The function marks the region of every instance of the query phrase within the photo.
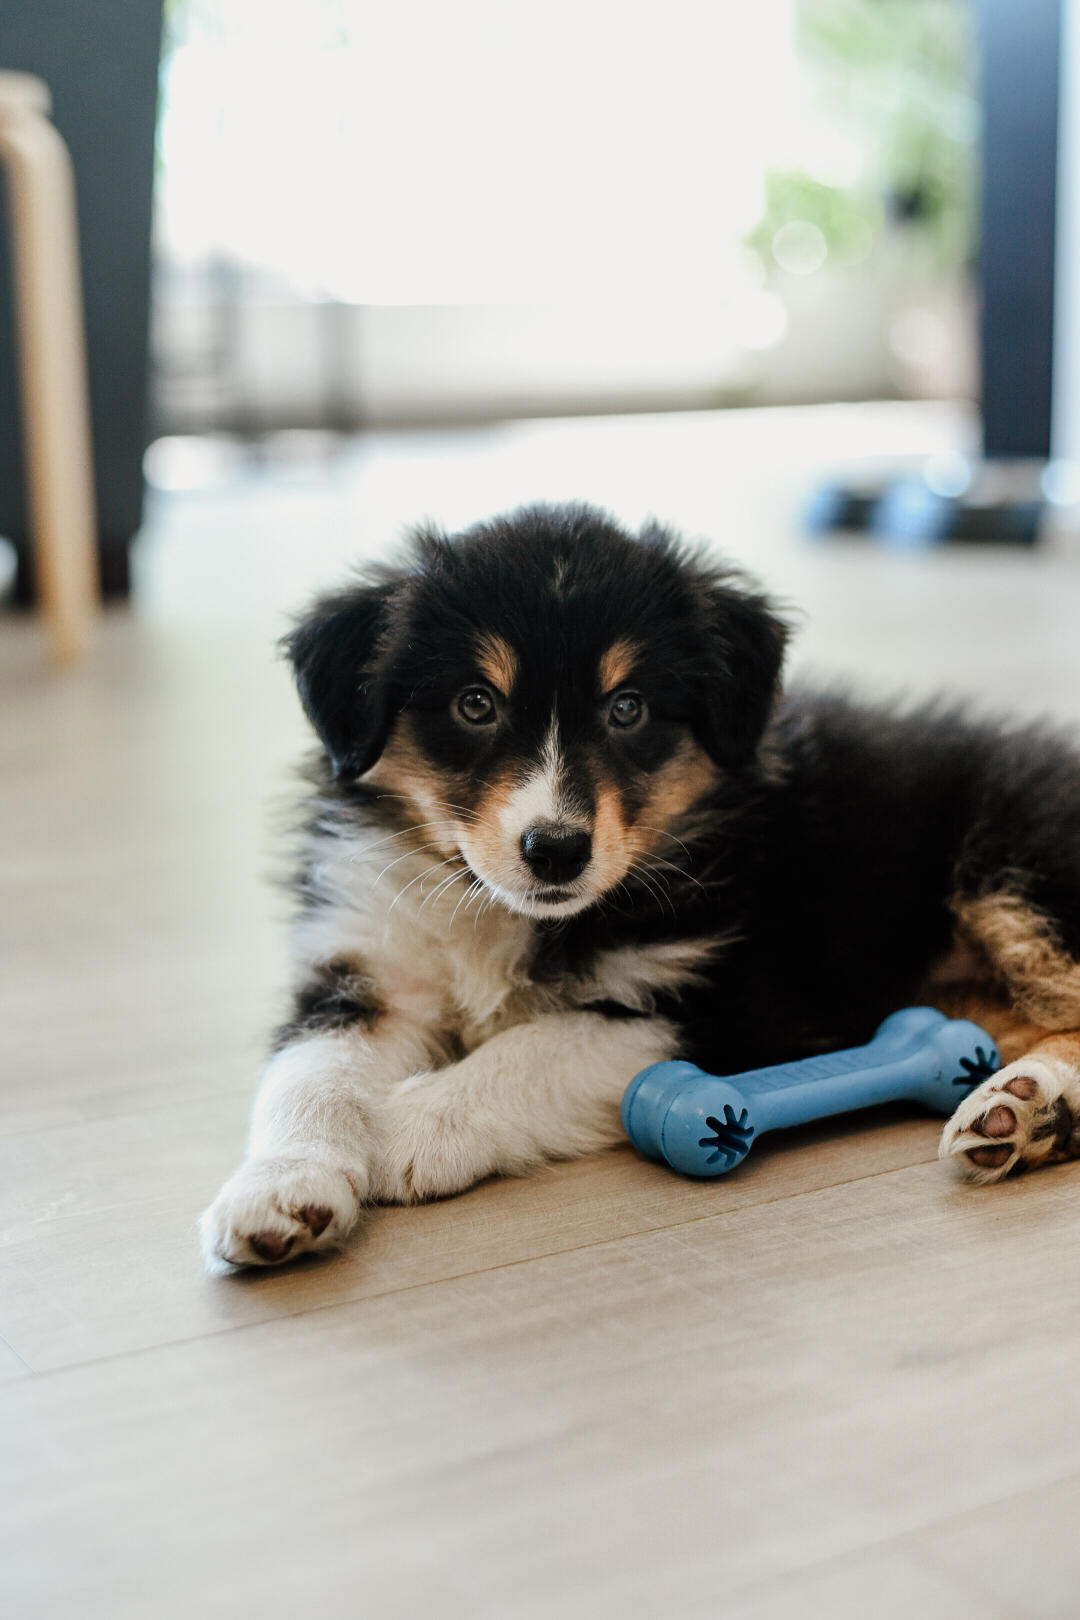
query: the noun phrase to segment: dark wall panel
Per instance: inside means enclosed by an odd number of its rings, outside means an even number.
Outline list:
[[[989,457],[1049,457],[1050,439],[1060,23],[1062,0],[976,0],[983,123],[980,249],[982,400],[985,451]]]

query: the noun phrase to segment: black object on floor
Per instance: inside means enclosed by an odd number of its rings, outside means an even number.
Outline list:
[[[854,490],[837,483],[825,482],[813,491],[803,511],[803,523],[808,532],[817,536],[832,532],[862,533],[892,545],[918,547],[957,542],[1034,546],[1038,540],[1045,503],[1039,498],[1007,500],[980,498],[977,493],[949,495],[935,491],[920,477],[903,477],[887,482],[878,491]]]

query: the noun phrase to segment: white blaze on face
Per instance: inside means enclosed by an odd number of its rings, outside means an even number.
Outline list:
[[[531,773],[496,802],[490,802],[480,823],[463,825],[459,832],[460,848],[473,871],[511,911],[531,916],[567,916],[588,906],[597,889],[588,877],[575,884],[576,892],[562,900],[546,900],[535,894],[536,881],[522,855],[522,835],[536,825],[585,831],[580,812],[574,809],[557,723],[553,715],[536,764]]]
[[[557,720],[553,717],[542,747],[538,767],[528,780],[510,794],[500,809],[498,823],[513,851],[518,851],[522,834],[536,823],[560,823],[566,816],[564,781],[564,764],[561,751]]]

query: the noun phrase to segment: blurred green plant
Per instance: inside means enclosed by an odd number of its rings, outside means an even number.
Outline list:
[[[845,144],[856,156],[851,179],[815,173],[813,164],[769,171],[765,179],[765,208],[748,241],[768,265],[777,261],[774,245],[784,226],[807,225],[821,232],[826,260],[835,263],[863,258],[890,226],[901,226],[939,270],[967,264],[975,241],[977,107],[972,8],[965,0],[796,0],[797,47],[808,81],[810,127],[805,145],[813,152],[815,132]]]

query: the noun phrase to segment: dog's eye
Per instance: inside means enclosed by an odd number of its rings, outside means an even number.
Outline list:
[[[468,688],[458,696],[456,705],[457,713],[467,722],[474,725],[482,725],[492,722],[496,717],[495,703],[490,692],[481,687]]]
[[[620,729],[628,729],[638,725],[644,720],[647,711],[644,700],[639,694],[631,692],[621,692],[611,702],[608,716],[609,724]]]

